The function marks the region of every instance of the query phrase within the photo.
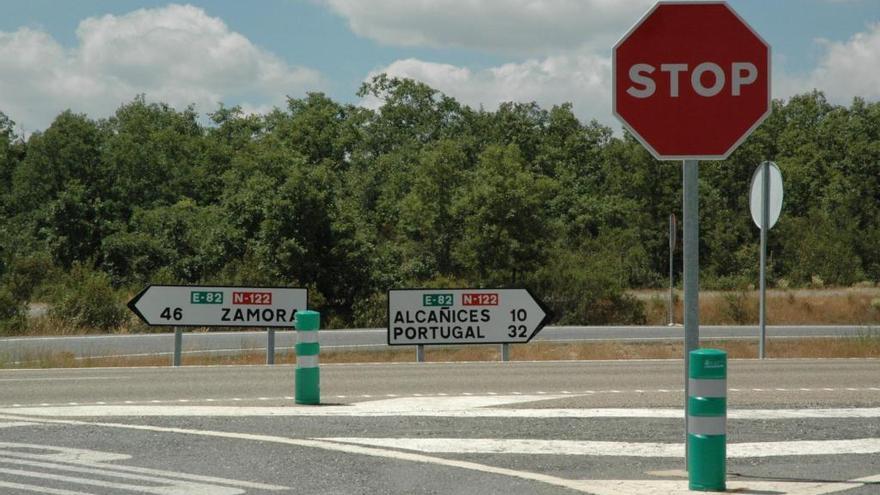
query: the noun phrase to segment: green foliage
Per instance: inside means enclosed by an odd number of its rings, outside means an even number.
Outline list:
[[[624,293],[620,281],[620,266],[611,250],[584,252],[556,249],[545,264],[539,269],[530,281],[530,285],[548,306],[554,314],[556,324],[564,325],[579,324],[597,325],[618,324],[643,324],[646,319],[643,303]]]
[[[12,290],[4,286],[0,285],[0,337],[15,335],[20,333],[26,328],[26,304],[21,300],[16,297]]]
[[[377,292],[354,303],[352,314],[352,324],[358,328],[379,328],[387,326],[388,322],[387,317],[388,301],[387,292]]]
[[[529,172],[517,146],[509,145],[505,147],[490,146],[480,156],[478,166],[455,206],[455,214],[463,219],[463,235],[455,250],[456,256],[472,277],[491,285],[515,284],[522,281],[522,273],[530,273],[544,262],[546,241],[553,236],[547,205],[557,185],[549,178]]]
[[[324,94],[310,93],[264,115],[245,114],[240,107],[219,107],[204,126],[192,107],[181,110],[139,96],[102,121],[66,110],[45,130],[23,139],[14,133],[15,124],[0,111],[0,286],[9,300],[4,328],[21,329],[23,301],[55,302],[54,312],[74,324],[109,329],[123,321],[114,289],[135,291],[149,283],[202,283],[263,286],[308,285],[313,302],[333,325],[383,325],[385,291],[394,287],[528,286],[552,306],[560,323],[637,323],[645,319],[642,304],[624,294],[627,289],[665,285],[668,267],[667,218],[675,212],[681,220],[681,169],[678,163],[657,161],[627,132],[621,138],[597,122],[580,122],[567,102],[547,109],[535,103],[502,103],[497,110],[472,109],[421,82],[379,75],[363,85],[358,95],[375,105],[375,110],[336,102]],[[781,168],[786,189],[782,215],[769,238],[768,279],[795,286],[880,281],[880,103],[855,99],[850,106],[831,105],[819,91],[773,102],[773,114],[725,161],[700,164],[700,252],[702,287],[735,289],[757,283],[759,232],[750,219],[747,195],[752,172],[761,161],[771,159]],[[738,301],[730,300],[731,319],[746,318]],[[680,244],[674,251],[676,269],[680,263]]]
[[[70,325],[81,328],[92,328],[108,331],[117,327],[128,319],[129,313],[112,287],[109,276],[102,272],[91,269],[78,263],[73,265],[69,273],[54,290],[54,294],[50,311],[50,315]]]
[[[18,302],[23,303],[33,300],[36,291],[47,281],[52,279],[55,274],[56,270],[49,255],[45,253],[34,253],[34,254],[13,258],[9,264],[7,272],[0,279],[13,298]]]

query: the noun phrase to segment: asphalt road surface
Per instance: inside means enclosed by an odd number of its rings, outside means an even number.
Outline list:
[[[321,406],[294,405],[294,367],[286,366],[18,370],[0,370],[0,493],[9,494],[261,494],[280,493],[339,494],[375,493],[574,494],[608,495],[687,493],[683,454],[683,369],[680,360],[653,361],[465,363],[326,365],[321,368]],[[880,494],[880,360],[841,360],[733,360],[729,368],[728,487],[741,494]]]
[[[173,354],[173,333],[156,334],[0,338],[0,357],[15,362],[32,360],[44,353],[68,352],[79,358],[114,356],[167,355]],[[581,326],[577,327],[547,327],[540,332],[533,341],[595,341],[604,340],[627,341],[659,341],[683,338],[683,328],[679,326]],[[208,332],[186,331],[183,340],[184,355],[237,354],[243,351],[265,351],[267,339],[266,331]],[[348,330],[326,330],[320,332],[320,342],[323,350],[374,350],[387,348],[387,329],[352,329]],[[773,339],[805,337],[830,337],[853,336],[876,330],[869,327],[846,325],[830,326],[768,326],[768,337]],[[758,339],[759,332],[757,326],[702,326],[700,330],[702,339]],[[276,331],[276,351],[292,351],[295,340],[295,331]]]

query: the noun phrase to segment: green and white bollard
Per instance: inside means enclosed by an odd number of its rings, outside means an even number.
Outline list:
[[[689,410],[687,439],[688,445],[688,461],[689,489],[699,491],[726,491],[726,440],[727,352],[715,349],[698,349],[689,352],[689,389],[688,406]]]
[[[301,310],[296,313],[294,324],[297,332],[296,355],[295,386],[295,403],[300,404],[312,405],[320,403],[319,351],[318,331],[320,326],[320,315],[317,311]]]

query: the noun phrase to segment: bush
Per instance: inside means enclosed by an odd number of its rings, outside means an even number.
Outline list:
[[[49,254],[45,253],[35,253],[31,255],[13,258],[4,277],[5,285],[15,299],[20,302],[24,302],[32,300],[37,290],[46,280],[50,280],[56,270]]]
[[[744,290],[738,290],[725,293],[723,296],[725,302],[724,313],[729,320],[736,324],[747,324],[753,322],[757,319],[756,314],[755,302],[751,300],[748,293]]]
[[[388,323],[387,319],[388,301],[386,292],[375,292],[368,297],[359,299],[353,306],[352,311],[352,326],[356,328],[378,328],[385,327]]]
[[[624,292],[617,271],[613,269],[614,264],[601,253],[585,254],[558,249],[551,257],[550,262],[539,270],[529,286],[534,289],[535,295],[544,301],[554,314],[554,321],[558,324],[584,324],[595,325],[618,324],[644,324],[646,320],[644,304],[632,296]]]
[[[116,328],[126,321],[129,315],[127,310],[111,286],[111,278],[105,273],[90,269],[80,264],[75,264],[59,286],[55,288],[53,306],[50,312],[52,316],[77,327],[88,329],[92,328],[108,331]]]
[[[0,336],[5,336],[21,334],[26,326],[26,305],[15,297],[12,291],[5,287],[0,287]]]

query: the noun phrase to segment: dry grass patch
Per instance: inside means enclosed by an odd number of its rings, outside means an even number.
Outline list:
[[[815,290],[786,290],[776,289],[767,291],[767,317],[769,325],[803,325],[842,324],[863,325],[880,324],[880,288],[842,288]],[[700,321],[701,325],[758,324],[759,291],[753,290],[741,291],[702,291],[700,295]],[[644,303],[648,325],[662,325],[667,323],[668,291],[636,291],[635,295]],[[683,322],[682,291],[676,291],[675,322]]]

